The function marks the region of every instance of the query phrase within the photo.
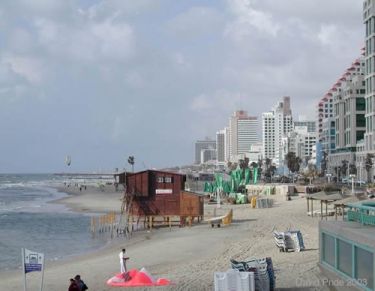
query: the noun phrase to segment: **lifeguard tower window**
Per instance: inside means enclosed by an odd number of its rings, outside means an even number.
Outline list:
[[[166,182],[164,183],[172,183],[173,181],[173,177],[165,177],[164,181]]]

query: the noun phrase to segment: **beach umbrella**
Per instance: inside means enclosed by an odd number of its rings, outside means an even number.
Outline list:
[[[223,192],[228,193],[232,192],[231,191],[231,187],[229,182],[227,181],[225,181],[224,184],[223,188]]]
[[[258,174],[258,169],[256,166],[253,171],[254,179],[253,177],[254,184],[257,184]]]
[[[251,169],[247,168],[245,170],[245,185],[249,185],[250,183],[250,170]]]
[[[210,187],[208,182],[205,182],[204,187],[204,192],[210,192]]]

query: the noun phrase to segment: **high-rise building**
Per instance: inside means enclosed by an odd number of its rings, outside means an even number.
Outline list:
[[[323,139],[325,139],[323,127],[324,125],[325,119],[334,117],[333,108],[333,99],[332,95],[333,91],[333,88],[331,88],[318,103],[317,116],[317,130],[319,142],[323,142]]]
[[[204,164],[209,162],[216,163],[216,161],[217,151],[214,149],[202,149],[201,152],[200,164]]]
[[[305,126],[307,127],[307,131],[310,132],[316,132],[316,122],[314,121],[302,120],[304,121],[298,120],[300,121],[294,121],[294,128],[296,127]]]
[[[365,114],[366,122],[366,130],[364,139],[365,147],[365,152],[375,151],[375,82],[375,9],[375,0],[368,0],[364,1],[363,10],[363,19],[365,26],[365,58],[365,88],[366,92],[365,97],[366,110]]]
[[[196,141],[195,146],[195,162],[196,164],[200,164],[201,162],[201,154],[202,150],[207,149],[211,149],[216,150],[216,140],[211,140],[208,138],[204,139],[206,140],[200,140]]]
[[[288,146],[286,142],[287,134],[293,130],[293,122],[292,113],[290,105],[290,97],[286,96],[274,107],[272,111],[268,112],[262,114],[263,146],[263,157],[273,159],[273,161],[276,165],[278,167],[283,165],[285,156],[288,150]]]
[[[225,127],[224,129],[225,135],[225,162],[231,161],[230,160],[230,131],[229,127]]]
[[[304,162],[312,158],[313,156],[313,149],[316,144],[317,134],[315,131],[309,131],[307,126],[295,126],[293,131],[288,133],[288,147],[289,145],[288,151],[296,153],[296,156],[300,157]]]
[[[365,87],[364,74],[365,62],[363,56],[353,62],[351,66],[347,69],[345,73],[336,83],[332,89],[333,102],[334,106],[335,138],[335,148],[329,156],[329,169],[331,173],[339,172],[338,168],[342,167],[343,161],[347,161],[348,165],[355,165],[357,147],[357,143],[364,139],[366,127],[365,114]],[[349,174],[349,169],[348,172],[340,174],[345,176]]]
[[[290,97],[283,97],[283,101],[279,102],[279,104],[274,108],[275,116],[275,163],[277,167],[283,165],[285,156],[288,152],[287,145],[285,142],[285,138],[287,137],[287,134],[293,130],[293,120],[291,112],[290,103]]]
[[[235,160],[237,155],[243,154],[249,152],[252,145],[258,142],[257,130],[258,128],[258,118],[253,116],[248,116],[248,112],[241,110],[235,112],[231,117],[229,122],[230,134],[230,159]]]
[[[267,112],[262,114],[262,129],[263,151],[263,157],[266,158],[273,160],[275,156],[275,119],[274,112]]]
[[[223,164],[225,163],[225,135],[226,133],[225,128],[224,130],[220,130],[216,132],[216,140],[217,158],[217,162]]]

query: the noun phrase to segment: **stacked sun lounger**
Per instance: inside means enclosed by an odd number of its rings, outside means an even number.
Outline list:
[[[294,231],[289,231],[293,240],[295,248],[295,251],[299,252],[305,249],[304,243],[302,235],[302,233],[298,230]]]
[[[245,261],[239,262],[231,259],[232,268],[238,270],[242,272],[254,272],[255,290],[258,291],[262,291],[269,290],[273,291],[275,288],[275,277],[273,268],[272,259],[270,258],[266,258],[262,259],[250,259]]]
[[[243,291],[255,291],[255,287],[254,274],[253,272],[241,272],[235,269],[231,269],[226,272],[214,272],[214,279],[215,291],[226,291],[230,290]]]
[[[271,208],[273,205],[273,199],[265,197],[258,197],[256,201],[256,208]]]
[[[280,251],[287,252],[291,250],[291,251],[295,251],[300,252],[300,251],[305,249],[305,248],[301,232],[299,230],[295,231],[291,231],[281,232],[274,231],[273,233],[275,241],[276,246],[278,247]]]

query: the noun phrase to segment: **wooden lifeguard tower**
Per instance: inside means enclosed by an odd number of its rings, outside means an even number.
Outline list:
[[[124,173],[116,174],[119,184],[123,184],[125,189],[121,211],[120,227],[126,232],[131,232],[135,220],[138,224],[142,218],[145,225],[152,228],[158,218],[161,218],[163,223],[171,226],[177,216],[179,225],[184,225],[186,221],[191,225],[196,220],[200,223],[204,214],[204,196],[193,192],[185,191],[186,176],[182,174],[155,170],[146,170],[135,173]]]

